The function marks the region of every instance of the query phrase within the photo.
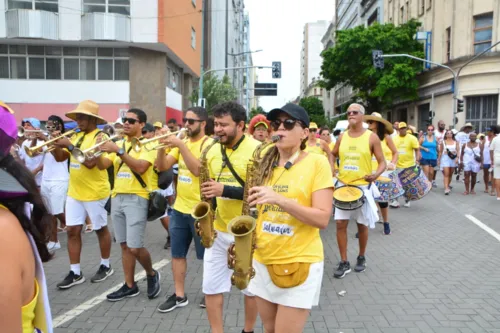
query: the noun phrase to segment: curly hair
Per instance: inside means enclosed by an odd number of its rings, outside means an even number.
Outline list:
[[[268,133],[271,133],[271,130],[270,123],[264,115],[260,114],[258,114],[251,119],[249,124],[249,128],[248,130],[249,134],[253,135],[255,129],[255,125],[258,123],[262,122],[266,124]]]

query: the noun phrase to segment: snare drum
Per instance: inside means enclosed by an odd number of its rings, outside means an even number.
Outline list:
[[[375,202],[388,202],[393,200],[405,194],[405,192],[402,185],[398,175],[397,171],[393,171],[389,172],[384,172],[383,175],[378,178],[375,182],[375,184],[379,190],[380,194],[379,198],[375,198]]]
[[[355,210],[363,206],[366,199],[364,193],[362,189],[356,186],[348,185],[350,186],[345,186],[339,187],[335,189],[333,194],[334,202],[334,206],[339,209],[344,210]]]
[[[420,167],[411,167],[401,170],[399,173],[399,178],[402,184],[403,188],[405,192],[405,198],[409,201],[414,201],[422,199],[426,195],[431,191],[432,187],[432,183],[428,180],[423,171]]]

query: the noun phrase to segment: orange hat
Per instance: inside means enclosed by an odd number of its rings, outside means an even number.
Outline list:
[[[270,123],[266,118],[266,116],[261,114],[258,114],[250,120],[249,126],[248,130],[249,134],[253,135],[255,128],[256,127],[261,124],[265,126],[270,134],[271,130],[270,125]]]

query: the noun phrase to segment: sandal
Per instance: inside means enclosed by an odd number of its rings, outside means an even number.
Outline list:
[[[476,192],[475,191],[471,191],[470,194],[472,195],[476,195]]]
[[[87,233],[90,233],[94,231],[93,226],[93,224],[88,224],[87,226],[86,224],[85,231],[83,232]]]
[[[461,194],[465,195],[469,195],[469,192],[466,191]]]
[[[57,230],[58,228],[58,232],[66,232],[67,230],[67,226],[65,226],[64,228],[58,227]]]

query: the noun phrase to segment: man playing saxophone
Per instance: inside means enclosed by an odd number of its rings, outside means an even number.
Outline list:
[[[247,177],[246,173],[247,165],[255,149],[260,143],[252,138],[244,135],[246,112],[242,106],[233,102],[226,102],[213,107],[215,131],[215,135],[220,138],[220,144],[215,145],[209,152],[207,158],[211,179],[202,184],[202,195],[208,198],[216,198],[217,204],[215,223],[217,234],[213,246],[205,250],[203,276],[203,291],[205,295],[209,322],[213,333],[223,333],[223,293],[229,292],[231,288],[231,278],[233,271],[227,265],[228,249],[235,238],[227,232],[227,225],[234,218],[241,215],[243,202],[243,186]],[[245,299],[245,321],[244,332],[252,332],[256,321],[257,311],[254,296],[244,289]]]
[[[179,307],[185,307],[188,303],[184,286],[187,269],[186,256],[192,240],[194,239],[197,259],[203,260],[204,249],[194,228],[195,222],[191,214],[193,209],[200,201],[200,187],[199,183],[200,165],[199,157],[204,148],[209,146],[213,140],[205,135],[205,128],[209,113],[202,107],[192,107],[186,111],[183,120],[184,126],[187,130],[187,139],[183,140],[174,135],[169,136],[159,142],[173,149],[166,155],[165,148],[159,149],[157,155],[157,166],[159,171],[165,171],[178,164],[179,168],[178,172],[177,195],[173,208],[169,227],[171,238],[172,267],[175,291],[173,295],[168,296],[165,302],[158,306],[158,312],[169,312]],[[199,305],[204,307],[204,301]]]

